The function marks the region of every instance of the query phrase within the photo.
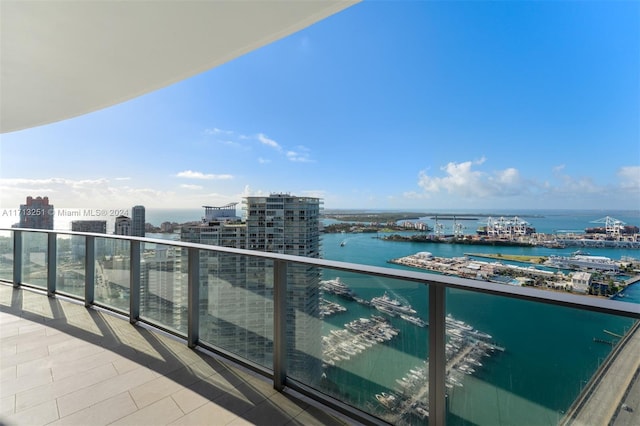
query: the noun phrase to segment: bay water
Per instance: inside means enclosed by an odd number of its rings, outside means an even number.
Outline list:
[[[459,425],[498,425],[503,424],[536,425],[557,424],[583,387],[613,347],[601,341],[615,341],[608,332],[623,334],[633,323],[631,319],[458,290],[448,290],[447,295],[447,313],[492,336],[492,341],[506,349],[482,360],[483,364],[474,375],[464,376],[463,386],[450,389],[448,423]],[[425,251],[441,257],[457,257],[469,252],[491,254],[499,253],[537,256],[570,255],[576,248],[555,249],[540,247],[504,247],[383,241],[375,234],[324,234],[323,239],[323,257],[327,259],[409,270],[413,268],[388,263],[389,260]],[[350,380],[354,382],[351,390],[346,385],[345,398],[351,393],[372,401],[375,409],[375,393],[399,388],[395,381],[426,358],[428,332],[393,317],[392,323],[401,330],[399,338],[386,344],[393,350],[377,350],[369,361],[355,360],[342,367],[349,372],[339,372],[336,381]],[[380,278],[325,271],[328,279],[338,276],[362,297],[368,299],[386,292],[411,304],[423,319],[427,319],[427,287]],[[599,217],[590,212],[577,212],[577,214],[559,214],[527,219],[539,232],[582,231]],[[325,321],[338,327],[353,317],[371,315],[370,309],[351,302],[348,307],[350,315],[330,317]],[[588,250],[592,254],[619,260],[623,256],[639,258],[640,251],[632,249],[614,249],[599,248]],[[640,289],[637,285],[627,288],[624,301],[640,301]],[[639,223],[631,213],[619,219],[631,224]],[[369,386],[371,395],[356,393],[357,386]]]

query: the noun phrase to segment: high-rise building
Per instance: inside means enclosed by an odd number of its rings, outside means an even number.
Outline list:
[[[145,207],[141,205],[137,205],[132,208],[132,229],[130,235],[134,236],[143,237],[145,236]]]
[[[240,221],[240,217],[236,216],[236,207],[237,203],[232,203],[222,207],[204,206],[205,210],[205,215],[200,223],[196,223],[181,226],[181,240],[191,242],[237,248],[246,248],[246,225]]]
[[[246,315],[242,314],[241,307],[248,295],[245,288],[247,259],[243,256],[200,251],[200,280],[201,286],[200,295],[202,310],[207,319],[201,326],[203,337],[226,349],[235,350],[251,359],[261,361],[264,356],[264,344],[258,344],[258,337],[251,339],[252,335],[257,336],[263,332],[262,327],[258,330],[250,328],[246,322]],[[182,241],[236,248],[246,248],[246,226],[236,214],[236,202],[222,207],[205,206],[205,215],[201,222],[181,226],[181,237]]]
[[[217,220],[224,221],[235,221],[240,219],[237,215],[236,209],[237,203],[233,202],[221,207],[207,206],[202,206],[205,210],[205,215],[203,218],[203,223]]]
[[[155,319],[177,330],[186,330],[188,321],[187,312],[187,290],[186,283],[187,275],[186,271],[182,271],[182,256],[178,248],[157,244],[150,248],[145,248],[140,265],[140,304],[141,314],[147,317]]]
[[[107,222],[104,220],[76,220],[71,222],[71,230],[77,232],[101,233],[106,234]]]
[[[201,337],[256,362],[267,365],[273,361],[273,261],[244,256],[200,252],[201,306],[207,321],[201,321]],[[201,223],[182,227],[180,240],[184,241],[312,257],[319,257],[320,200],[316,198],[298,197],[285,194],[272,194],[267,197],[248,197],[243,201],[246,218],[244,222],[235,216],[235,204],[222,207],[205,206],[205,217]],[[291,372],[307,380],[318,380],[321,375],[321,354],[319,302],[319,290],[320,270],[314,267],[290,265],[287,272],[288,339],[289,365]]]
[[[119,235],[125,235],[130,236],[132,231],[132,219],[126,216],[122,215],[117,217],[116,217],[115,221],[114,234]]]
[[[268,196],[246,197],[245,204],[248,240],[247,248],[256,250],[316,258],[320,257],[320,199],[311,197],[299,197],[286,194],[272,194]],[[319,304],[320,300],[319,285],[321,270],[316,267],[300,265],[289,265],[287,272],[287,311],[288,371],[292,376],[313,382],[321,376],[321,341],[318,337],[321,333],[321,325]],[[272,269],[266,264],[271,262],[256,258],[248,268],[248,274],[268,286],[272,281]]]
[[[50,205],[48,197],[41,197],[39,196],[35,198],[28,196],[25,204],[20,204],[20,218],[19,227],[23,228],[44,229],[53,230],[54,220],[54,207],[51,203]]]
[[[106,235],[107,223],[105,220],[77,220],[71,222],[71,230],[77,232],[101,233]],[[72,255],[74,259],[82,258],[85,254],[85,245],[80,243],[72,244]],[[102,238],[98,238],[95,243],[96,245],[96,251],[99,253],[103,253],[106,246],[106,240]],[[73,237],[76,238],[84,238],[82,237]]]

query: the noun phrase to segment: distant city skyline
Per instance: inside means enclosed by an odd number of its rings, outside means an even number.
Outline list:
[[[468,209],[640,209],[640,2],[381,2],[365,1],[308,28],[195,77],[116,106],[62,122],[0,136],[0,209],[15,209],[29,196],[48,196],[57,208],[131,209],[135,204],[153,208],[199,208],[204,205],[221,206],[247,197],[279,192],[323,198],[325,209],[463,210]]]

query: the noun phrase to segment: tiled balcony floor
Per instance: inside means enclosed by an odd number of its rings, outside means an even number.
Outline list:
[[[353,423],[297,396],[276,392],[269,381],[247,370],[188,348],[184,342],[130,323],[125,319],[64,300],[48,297],[44,294],[0,284],[0,425],[247,425],[341,425]]]

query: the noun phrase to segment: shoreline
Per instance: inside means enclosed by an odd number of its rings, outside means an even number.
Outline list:
[[[529,256],[519,255],[499,254],[471,253],[464,253],[465,256],[471,256],[481,258],[486,258],[500,260],[506,260],[519,262],[524,263],[529,263],[539,265],[543,264],[548,258],[548,256]]]

